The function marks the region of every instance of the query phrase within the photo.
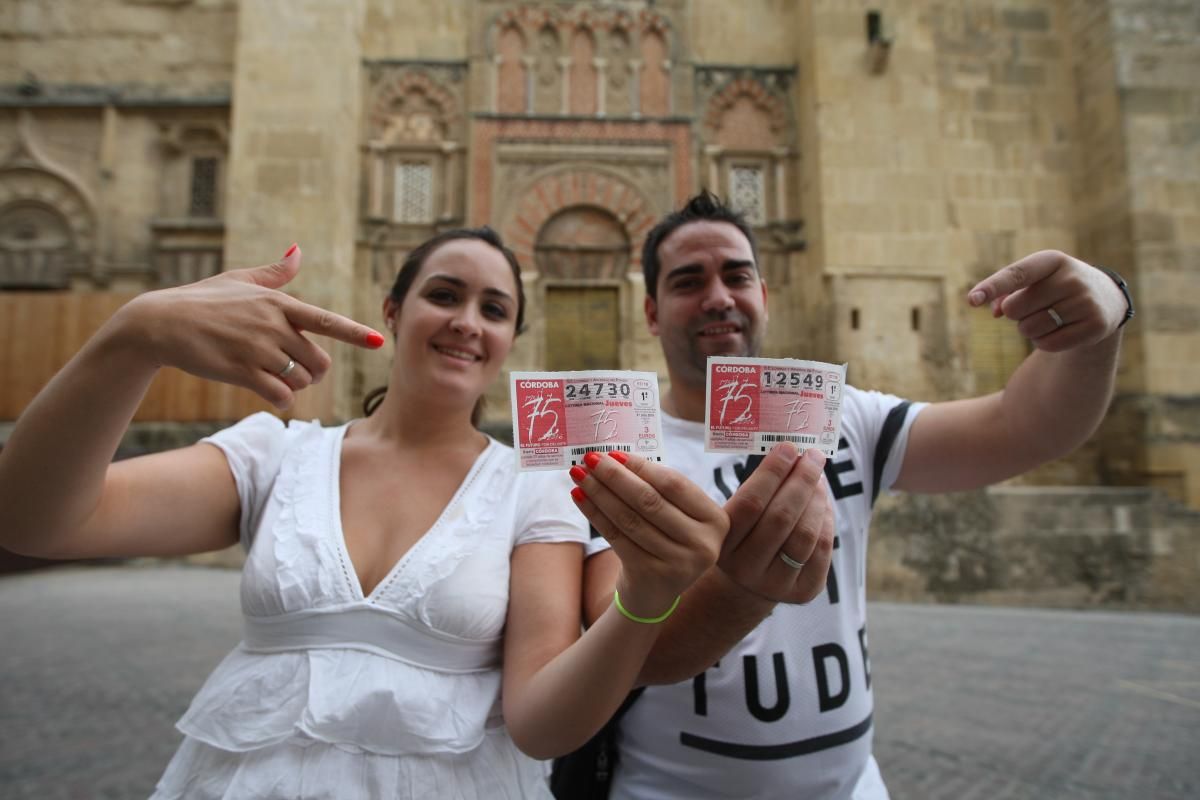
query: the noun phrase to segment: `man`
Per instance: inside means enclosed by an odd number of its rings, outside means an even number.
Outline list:
[[[1095,432],[1112,395],[1122,325],[1133,313],[1121,279],[1056,251],[1037,252],[991,275],[971,290],[967,301],[1010,319],[1036,346],[998,394],[926,405],[846,386],[842,410],[842,441],[829,465],[813,450],[798,458],[790,445],[777,447],[748,478],[752,464],[744,457],[703,452],[706,359],[716,355],[758,356],[767,323],[767,287],[758,271],[753,234],[742,218],[705,191],[659,223],[647,236],[643,257],[646,323],[662,343],[671,383],[662,401],[667,455],[672,465],[725,505],[732,525],[717,565],[691,589],[668,621],[641,678],[649,685],[619,721],[619,756],[611,798],[846,798],[884,800],[889,797],[871,753],[873,704],[867,643],[864,581],[868,528],[875,499],[885,489],[932,492],[969,490],[999,481],[1071,452]],[[619,524],[602,524],[586,568],[586,615],[590,623],[610,602],[619,564],[605,542],[622,534]],[[826,491],[836,507],[836,536],[823,529]],[[592,472],[606,484],[620,467],[604,459]],[[801,342],[788,355],[805,357]]]

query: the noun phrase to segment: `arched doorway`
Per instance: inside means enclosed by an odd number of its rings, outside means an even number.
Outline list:
[[[546,327],[545,368],[551,370],[616,369],[620,367],[620,307],[621,280],[629,264],[631,248],[628,235],[620,221],[606,210],[591,206],[574,206],[562,210],[547,220],[538,233],[534,249],[534,260],[545,285],[544,310]]]

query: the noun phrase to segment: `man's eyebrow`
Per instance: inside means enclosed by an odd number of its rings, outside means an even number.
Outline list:
[[[669,280],[679,276],[701,274],[703,271],[703,266],[697,263],[691,263],[678,266],[669,271],[664,279]],[[749,259],[728,259],[721,266],[721,272],[732,271],[745,268],[756,269],[754,261]]]
[[[678,266],[670,270],[665,277],[667,281],[677,276],[698,274],[702,273],[703,269],[702,265],[695,263]]]
[[[435,281],[441,281],[455,286],[459,288],[464,288],[468,285],[465,280],[448,274],[439,273],[431,275],[427,278],[426,282]],[[497,288],[489,287],[482,290],[482,294],[493,295],[511,301],[513,300],[512,296],[508,293]]]
[[[721,267],[721,271],[729,271],[745,268],[757,269],[753,260],[747,259],[731,259],[725,261]]]

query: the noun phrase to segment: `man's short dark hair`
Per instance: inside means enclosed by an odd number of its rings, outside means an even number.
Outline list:
[[[721,201],[715,194],[704,188],[700,193],[690,198],[682,208],[666,216],[648,232],[643,246],[642,265],[647,295],[656,300],[657,281],[661,267],[657,251],[664,240],[680,227],[692,222],[703,221],[724,222],[734,225],[749,241],[757,270],[757,250],[754,235],[743,215]]]

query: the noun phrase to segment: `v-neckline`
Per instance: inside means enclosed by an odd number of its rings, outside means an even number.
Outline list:
[[[498,443],[490,437],[484,449],[479,453],[450,498],[435,520],[397,560],[388,571],[376,584],[369,593],[364,592],[361,580],[347,546],[342,520],[340,479],[342,468],[342,451],[346,434],[353,423],[345,423],[336,441],[333,457],[331,482],[332,510],[331,529],[344,564],[346,576],[355,601],[375,602],[378,598],[380,591],[392,583],[397,574],[419,548],[437,532],[451,510],[457,506],[465,489],[472,481]]]

